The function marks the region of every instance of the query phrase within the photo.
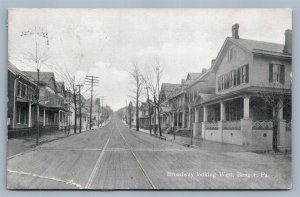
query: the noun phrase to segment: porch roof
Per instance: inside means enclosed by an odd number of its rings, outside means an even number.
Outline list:
[[[283,90],[284,92],[282,93],[289,95],[291,95],[291,90],[289,89],[279,89],[274,91],[274,89],[266,87],[250,86],[252,87],[248,87],[238,90],[229,92],[225,94],[216,95],[201,103],[205,105],[219,103],[217,102],[223,101],[230,100],[247,96],[260,96],[259,93],[260,92],[264,92],[269,93],[267,92],[274,93],[275,96],[277,92],[279,94],[281,94]]]
[[[69,110],[63,107],[63,106],[51,104],[52,103],[48,103],[44,104],[40,104],[40,106],[44,107],[48,110],[57,111],[61,110],[67,112],[69,112]]]

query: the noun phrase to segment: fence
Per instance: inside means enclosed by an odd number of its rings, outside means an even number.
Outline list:
[[[240,130],[241,128],[241,121],[239,120],[237,121],[224,121],[223,124],[223,129],[232,130]]]
[[[273,128],[273,121],[253,121],[252,124],[252,128],[256,130],[272,130]]]
[[[206,122],[205,125],[205,129],[210,130],[217,130],[218,128],[218,123],[216,122]]]

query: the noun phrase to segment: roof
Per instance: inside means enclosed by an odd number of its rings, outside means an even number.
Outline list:
[[[187,81],[189,76],[191,80],[195,80],[196,79],[202,75],[202,73],[188,73],[187,79]]]
[[[207,101],[212,98],[216,97],[216,94],[209,94],[203,93],[199,93],[199,97],[200,97],[205,101]]]
[[[181,84],[175,84],[167,83],[163,83],[162,86],[161,90],[163,90],[167,99],[168,98],[173,94],[173,92],[181,86]]]
[[[56,81],[57,86],[57,90],[58,92],[62,92],[62,88],[64,87],[64,82],[58,81]]]
[[[32,82],[30,83],[37,85],[34,83],[34,79],[29,76],[25,75],[23,71],[20,70],[14,65],[9,61],[8,64],[8,70],[12,72],[13,74],[21,76],[21,77],[30,82]]]
[[[39,75],[39,80],[43,82],[47,83],[49,82],[51,78],[55,79],[54,73],[52,72],[40,72]],[[37,72],[33,71],[24,71],[24,73],[25,73],[36,81],[38,80],[37,77],[38,79],[37,75]]]
[[[251,52],[257,52],[265,54],[282,55],[291,55],[287,53],[286,54],[283,50],[284,48],[284,44],[273,43],[269,42],[253,40],[245,39],[236,39],[229,37],[227,39],[245,48]]]
[[[230,42],[251,53],[261,54],[266,55],[270,55],[282,57],[287,58],[291,58],[291,54],[284,52],[284,44],[273,43],[269,42],[253,40],[237,38],[239,39],[236,39],[231,37],[227,37],[218,53],[216,60],[216,62],[211,68],[212,72],[216,72],[215,71],[218,67],[218,63],[219,59],[222,55],[228,42]]]

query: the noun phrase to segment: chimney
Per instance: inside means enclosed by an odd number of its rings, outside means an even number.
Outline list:
[[[211,62],[211,66],[212,68],[215,63],[216,59],[212,59]]]
[[[207,72],[207,69],[206,68],[202,68],[202,70],[201,74],[203,74]]]
[[[181,83],[182,85],[185,84],[185,79],[181,79]]]
[[[239,24],[234,24],[232,27],[232,37],[235,39],[239,39]]]
[[[283,52],[287,53],[292,54],[292,31],[291,29],[287,29],[285,32],[285,43],[284,47]]]

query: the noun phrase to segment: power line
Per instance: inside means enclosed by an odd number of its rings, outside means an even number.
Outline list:
[[[81,98],[81,87],[84,85],[77,84],[79,85],[75,85],[78,86],[79,90],[79,118],[80,116],[79,123],[79,133],[81,133],[82,127],[82,114],[81,107],[82,109]],[[75,118],[77,118],[76,116]]]
[[[90,85],[91,87],[91,96],[90,111],[90,131],[92,127],[92,115],[93,99],[93,90],[94,86],[99,86],[99,77],[87,75],[85,79],[85,81],[86,85]]]

